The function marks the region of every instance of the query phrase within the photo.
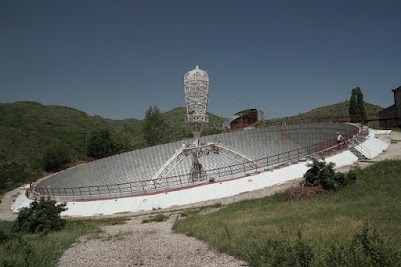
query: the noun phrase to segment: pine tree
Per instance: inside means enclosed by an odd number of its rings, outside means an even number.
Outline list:
[[[366,120],[366,112],[364,104],[363,95],[361,89],[358,87],[356,87],[357,105],[357,114],[362,122]]]
[[[358,87],[356,87],[352,89],[352,94],[350,99],[349,108],[349,114],[351,118],[351,122],[355,122],[359,121],[362,122],[366,120],[366,112],[364,104],[363,95],[362,90]]]
[[[349,115],[351,118],[351,122],[355,122],[356,120],[357,110],[356,93],[356,88],[355,88],[353,89],[352,90],[352,94],[350,98],[349,109]]]
[[[162,143],[165,135],[166,130],[164,119],[162,114],[157,106],[152,106],[154,107],[149,107],[145,114],[144,127],[144,138],[147,144],[152,146],[158,144]]]

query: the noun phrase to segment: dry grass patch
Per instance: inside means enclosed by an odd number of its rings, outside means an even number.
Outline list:
[[[298,185],[300,186],[292,187],[290,188],[285,191],[285,196],[287,200],[292,201],[296,201],[310,198],[327,193],[327,191],[317,186],[312,186]]]

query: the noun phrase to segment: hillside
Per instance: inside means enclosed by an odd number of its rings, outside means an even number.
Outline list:
[[[349,101],[345,101],[335,104],[321,107],[310,110],[310,111],[293,116],[289,117],[278,118],[274,118],[268,121],[268,123],[274,124],[278,123],[282,123],[305,122],[312,120],[315,118],[331,118],[348,117]],[[378,112],[382,110],[383,108],[377,105],[372,104],[367,102],[363,102],[365,103],[365,108],[367,116],[378,115]]]
[[[14,103],[6,103],[0,104],[0,130],[1,134],[0,145],[0,154],[8,160],[37,167],[41,160],[44,152],[47,148],[56,145],[62,145],[68,148],[72,156],[77,160],[84,158],[86,153],[85,148],[87,142],[92,132],[102,130],[109,130],[114,138],[123,138],[128,139],[129,145],[126,150],[145,147],[146,144],[143,138],[142,126],[142,122],[136,119],[116,120],[106,119],[99,116],[90,116],[83,112],[68,107],[58,106],[47,106],[34,102],[18,102]],[[177,108],[162,114],[169,127],[164,143],[192,136],[189,125],[184,122],[185,118],[185,108]],[[204,134],[209,134],[218,132],[222,130],[221,124],[226,120],[210,113],[210,124],[205,127]],[[220,128],[215,126],[220,124]]]
[[[89,134],[95,130],[106,129],[113,131],[125,130],[129,130],[134,133],[138,131],[140,124],[138,120],[113,121],[104,119],[98,116],[90,116],[83,112],[71,108],[59,106],[45,106],[35,102],[17,102],[8,104],[0,104],[0,130],[2,134],[0,141],[0,153],[6,155],[8,160],[30,165],[36,165],[40,161],[43,154],[47,147],[54,145],[63,145],[69,148],[72,155],[79,158],[84,152],[84,146]]]
[[[104,130],[109,131],[113,141],[122,144],[117,153],[145,147],[146,143],[143,136],[143,121],[135,119],[116,120],[106,119],[99,116],[91,116],[81,111],[72,108],[60,106],[46,106],[36,102],[23,101],[12,103],[0,103],[0,194],[6,190],[38,177],[43,170],[42,160],[45,153],[51,147],[62,147],[67,151],[72,161],[87,160],[87,143],[93,132]],[[177,108],[163,114],[168,126],[167,133],[163,142],[169,142],[192,136],[189,125],[185,123],[185,108]],[[204,134],[209,134],[221,132],[224,119],[209,113],[211,123],[205,127]]]
[[[46,106],[39,103],[26,102],[0,103],[0,171],[0,191],[9,188],[38,177],[43,170],[42,161],[45,151],[52,147],[61,146],[68,151],[72,161],[86,160],[87,144],[92,133],[101,130],[109,130],[112,139],[122,145],[115,154],[134,149],[146,147],[146,143],[143,136],[143,121],[135,119],[117,120],[106,119],[99,116],[90,116],[81,111],[67,107],[59,106]],[[165,143],[191,137],[191,131],[189,126],[185,121],[186,108],[178,107],[162,114],[168,127],[163,142]],[[348,116],[348,100],[344,102],[324,107],[317,108],[305,113],[290,117],[268,120],[268,124],[303,122],[319,117]],[[209,124],[205,125],[204,135],[218,133],[224,130],[225,119],[209,113]],[[367,114],[377,114],[381,107],[367,103],[365,104]]]
[[[165,113],[164,114],[164,119],[168,126],[168,132],[170,133],[169,140],[179,140],[185,138],[191,137],[192,135],[190,127],[186,122],[185,124],[186,109],[182,107],[178,107],[171,110]],[[226,119],[220,117],[210,113],[208,113],[209,119],[209,123],[205,125],[205,127],[203,131],[203,135],[208,135],[218,133],[222,131],[225,124]]]

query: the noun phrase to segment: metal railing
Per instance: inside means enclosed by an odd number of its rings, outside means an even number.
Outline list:
[[[355,148],[356,150],[368,159],[371,159],[371,154],[370,150],[363,146],[362,142],[356,138],[352,138],[354,139],[349,139],[348,141],[351,147]]]
[[[354,138],[362,139],[367,137],[367,131],[360,128],[349,132],[344,135],[344,142],[338,145],[335,138],[319,143],[259,159],[253,161],[261,167],[256,169],[241,163],[233,165],[212,169],[206,171],[205,180],[192,182],[190,173],[168,177],[156,188],[146,189],[152,179],[146,180],[129,182],[120,184],[87,186],[66,188],[34,187],[34,197],[41,196],[48,196],[53,199],[59,201],[80,201],[134,196],[152,194],[192,187],[208,182],[216,182],[239,178],[256,173],[273,170],[287,164],[304,159],[308,157],[323,157],[339,150],[347,149],[347,141]]]

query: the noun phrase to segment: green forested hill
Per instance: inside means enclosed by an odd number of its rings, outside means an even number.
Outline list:
[[[0,130],[1,134],[0,143],[0,152],[9,160],[30,165],[36,165],[40,161],[44,151],[49,147],[55,145],[62,145],[68,148],[74,157],[79,158],[84,152],[83,150],[89,134],[96,130],[105,129],[117,132],[129,129],[133,132],[137,131],[141,123],[137,120],[112,121],[104,119],[98,116],[89,116],[85,113],[71,108],[59,106],[45,106],[35,102],[17,102],[15,103],[0,104]]]
[[[191,137],[192,135],[189,125],[185,123],[186,109],[182,107],[178,107],[171,110],[165,113],[164,114],[164,118],[168,128],[169,135],[168,140],[171,141],[179,140],[185,138]],[[222,131],[226,121],[226,119],[222,118],[208,112],[209,119],[209,123],[205,125],[205,127],[203,131],[203,135],[208,135],[218,133]]]
[[[63,145],[67,147],[74,159],[80,159],[86,154],[85,147],[91,133],[100,130],[109,130],[115,138],[126,139],[129,145],[126,149],[142,148],[146,146],[143,136],[142,121],[135,119],[117,120],[105,119],[99,116],[90,116],[78,110],[61,106],[47,106],[34,102],[0,103],[0,154],[8,160],[30,165],[37,165],[41,159],[44,151],[50,146],[57,145]],[[184,122],[186,113],[185,108],[179,107],[164,113],[163,115],[167,125],[167,133],[164,142],[168,142],[190,137],[191,133],[189,125]],[[312,118],[339,117],[348,115],[349,100],[332,105],[317,108],[305,113],[290,117],[271,119],[270,123],[279,122],[303,121]],[[209,124],[205,126],[204,135],[220,132],[223,128],[225,119],[209,113]],[[366,102],[365,107],[368,115],[376,114],[383,108]]]
[[[274,118],[268,121],[268,123],[280,123],[284,122],[288,123],[295,122],[306,122],[315,118],[327,118],[344,117],[348,117],[349,107],[349,101],[345,101],[338,103],[334,104],[313,109],[307,112],[296,115],[295,116],[279,118]],[[372,104],[367,102],[364,102],[366,112],[367,116],[374,115],[378,115],[378,112],[382,110],[383,108],[377,105]]]
[[[349,115],[349,101],[346,101],[335,104],[326,106],[313,109],[310,111],[300,114],[299,115],[299,116],[306,117],[332,117],[336,116],[341,117],[345,117]],[[372,115],[377,115],[379,111],[381,111],[383,108],[377,105],[372,104],[367,102],[364,103],[367,116]]]
[[[57,145],[62,145],[66,147],[75,160],[83,158],[86,154],[85,147],[92,132],[102,130],[106,130],[110,131],[113,138],[121,139],[125,139],[128,144],[125,150],[129,150],[146,146],[143,136],[142,121],[135,119],[117,120],[105,119],[99,116],[90,116],[83,112],[71,108],[60,106],[47,106],[34,102],[16,102],[14,103],[6,103],[0,104],[0,152],[8,161],[12,161],[33,166],[38,165],[42,158],[44,151],[49,147]],[[184,138],[191,137],[191,132],[189,126],[185,122],[185,108],[176,108],[163,114],[168,127],[164,142],[168,142]],[[210,119],[210,123],[206,127],[204,133],[209,134],[218,132],[222,130],[224,119],[209,113]]]
[[[48,148],[60,146],[67,151],[72,161],[86,159],[88,141],[93,132],[107,130],[110,134],[112,141],[119,144],[118,149],[112,153],[118,153],[138,148],[146,147],[143,132],[143,121],[135,119],[117,120],[106,119],[99,116],[90,116],[83,112],[68,107],[58,106],[46,106],[39,103],[26,101],[11,103],[0,103],[0,194],[1,191],[38,176],[43,170],[43,157]],[[178,107],[162,114],[167,125],[165,136],[161,142],[165,143],[178,140],[192,136],[189,125],[185,121],[186,108]],[[322,117],[347,116],[349,101],[344,102],[324,107],[318,108],[296,116],[269,120],[268,123],[286,123],[307,121],[311,118]],[[206,135],[223,131],[226,120],[209,113],[209,122],[202,133]],[[381,107],[367,103],[365,103],[367,114],[377,114]]]
[[[43,159],[46,151],[54,147],[61,147],[69,154],[69,158],[73,161],[86,160],[88,142],[94,132],[105,130],[109,132],[113,143],[119,144],[118,149],[112,153],[118,153],[147,146],[143,134],[143,121],[135,119],[116,120],[106,119],[99,116],[90,116],[83,112],[68,107],[58,106],[47,106],[34,102],[23,101],[12,103],[0,103],[0,193],[37,177],[43,170]],[[162,114],[168,126],[165,136],[161,142],[169,142],[192,136],[189,125],[185,123],[185,108],[177,108]],[[209,134],[221,131],[225,119],[209,114],[211,123],[205,129],[204,133]]]

